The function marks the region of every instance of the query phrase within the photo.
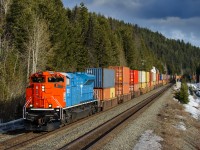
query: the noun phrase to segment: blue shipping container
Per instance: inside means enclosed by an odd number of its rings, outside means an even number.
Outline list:
[[[94,88],[110,88],[115,86],[115,70],[111,69],[103,68],[87,68],[86,71],[88,74],[96,75],[95,76]]]
[[[163,80],[163,76],[164,75],[160,74],[160,80]]]
[[[85,102],[94,101],[93,92],[95,76],[85,73],[78,72],[76,73],[61,73],[66,76],[66,81],[67,79],[66,86],[66,107],[68,107],[80,104]]]

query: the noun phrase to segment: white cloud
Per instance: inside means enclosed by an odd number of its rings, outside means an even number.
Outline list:
[[[185,35],[182,31],[178,30],[172,30],[170,33],[171,38],[174,39],[182,39],[180,40],[185,39]]]
[[[189,42],[194,45],[200,47],[200,32],[199,28],[200,24],[200,17],[196,17],[185,19],[184,19],[177,17],[166,17],[168,18],[154,19],[138,19],[137,18],[136,23],[142,26],[150,29],[154,31],[157,31],[161,33],[168,38],[184,40],[185,42]]]
[[[95,0],[89,5],[92,6],[96,6],[94,7],[105,5],[113,1],[114,0],[108,0],[110,1],[106,0]]]

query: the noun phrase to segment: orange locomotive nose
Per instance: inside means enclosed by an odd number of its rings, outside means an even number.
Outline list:
[[[30,79],[30,85],[31,86],[27,87],[26,94],[26,98],[27,102],[30,101],[29,104],[28,103],[26,107],[29,108],[42,108],[46,109],[51,108],[61,108],[65,106],[65,101],[63,101],[65,93],[65,80],[63,75],[57,73],[51,72],[41,72],[43,73],[38,72],[40,73],[33,74]]]

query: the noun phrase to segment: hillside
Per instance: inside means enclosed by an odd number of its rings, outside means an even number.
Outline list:
[[[198,59],[200,56],[200,48],[193,46],[189,43],[184,43],[183,41],[167,39],[159,33],[155,33],[147,29],[141,28],[137,25],[126,23],[112,18],[108,18],[99,14],[88,12],[88,9],[82,4],[72,9],[64,8],[61,0],[36,0],[32,1],[22,0],[5,0],[1,3],[0,40],[0,102],[3,103],[6,101],[13,105],[12,101],[18,101],[14,104],[12,112],[16,112],[16,107],[19,102],[19,107],[23,104],[25,88],[27,86],[28,78],[30,74],[39,70],[45,70],[47,67],[57,71],[82,71],[87,67],[107,67],[110,65],[124,65],[130,67],[131,69],[148,70],[153,66],[157,67],[161,73],[167,72],[173,74],[178,73],[194,73],[199,64]]]

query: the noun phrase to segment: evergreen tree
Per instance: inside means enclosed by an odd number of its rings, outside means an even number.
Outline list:
[[[176,96],[175,96],[181,103],[186,104],[189,102],[188,95],[189,97],[188,91],[188,87],[184,79],[182,82],[180,91],[176,93]]]

